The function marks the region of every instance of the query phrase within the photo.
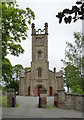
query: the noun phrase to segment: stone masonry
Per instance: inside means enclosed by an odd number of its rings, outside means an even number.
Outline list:
[[[64,85],[63,80],[63,74],[60,72],[56,72],[56,68],[55,67],[53,71],[49,70],[48,52],[48,23],[45,23],[44,29],[43,30],[39,29],[37,30],[35,29],[35,25],[36,24],[32,23],[32,35],[31,33],[32,39],[32,55],[31,70],[29,71],[26,70],[21,73],[19,85],[19,95],[26,96],[38,96],[40,92],[41,87],[42,88],[47,90],[47,95],[49,96],[53,96],[55,92],[56,94],[57,92],[58,89],[63,89]]]

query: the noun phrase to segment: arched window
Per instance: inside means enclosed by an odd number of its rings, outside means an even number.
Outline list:
[[[42,75],[42,69],[40,68],[38,68],[38,77],[41,77]]]
[[[38,60],[41,60],[42,58],[42,52],[40,51],[38,51]]]

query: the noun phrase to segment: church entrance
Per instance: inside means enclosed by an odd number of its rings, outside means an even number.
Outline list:
[[[52,96],[52,87],[50,87],[49,90],[50,96]]]
[[[28,89],[28,96],[30,96],[30,86]]]
[[[38,89],[37,93],[38,91],[38,97],[40,93],[40,89],[43,87],[39,86]]]

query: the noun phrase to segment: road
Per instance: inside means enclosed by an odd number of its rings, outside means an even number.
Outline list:
[[[20,106],[15,108],[9,107],[3,107],[2,110],[2,114],[3,118],[82,118],[82,112],[80,111],[66,109],[54,108],[39,108],[37,107],[39,98],[37,97],[32,97],[24,96],[26,97],[20,96],[15,97],[17,98],[17,102],[19,105]]]

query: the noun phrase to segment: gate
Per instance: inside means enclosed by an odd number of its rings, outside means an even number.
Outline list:
[[[49,90],[50,96],[52,96],[52,88],[51,86]]]
[[[55,93],[54,96],[54,106],[58,107],[58,94]]]

